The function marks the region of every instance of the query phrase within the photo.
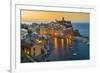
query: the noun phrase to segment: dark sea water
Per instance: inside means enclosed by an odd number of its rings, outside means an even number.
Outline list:
[[[74,30],[77,29],[79,30],[80,34],[84,36],[89,37],[89,27],[90,27],[89,23],[72,23]]]
[[[53,48],[53,50],[50,54],[46,59],[46,60],[51,61],[64,61],[71,60],[69,61],[74,60],[89,60],[89,45],[85,44],[87,43],[80,42],[76,39],[73,39],[73,41],[72,48],[68,47],[67,46],[65,42],[64,46],[65,44],[64,48],[61,48],[60,40],[58,38],[58,48],[54,48],[53,44],[48,45],[51,47],[49,48]]]

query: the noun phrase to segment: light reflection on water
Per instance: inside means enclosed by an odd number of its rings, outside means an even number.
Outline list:
[[[55,36],[54,41],[54,48],[57,49],[58,47],[58,40]]]
[[[62,37],[61,41],[62,49],[64,49],[64,39]]]
[[[79,59],[77,60],[82,59],[88,59],[89,57],[89,49],[88,45],[87,45],[84,43],[80,43],[74,40],[73,39],[73,44],[70,46],[73,48],[71,48],[67,45],[67,41],[66,38],[55,38],[57,37],[50,39],[49,42],[50,50],[51,48],[54,50],[52,50],[50,55],[48,56],[47,60],[54,61],[58,60],[56,61],[64,60],[68,60]],[[75,56],[71,55],[75,52],[78,54]]]
[[[51,40],[51,43],[53,43],[53,49],[54,47],[54,49],[58,49],[63,50],[65,48],[70,44],[71,45],[68,39],[66,38],[67,39],[61,38],[54,37],[54,38],[53,42]]]
[[[48,60],[52,61],[61,60],[69,59],[70,55],[69,57],[70,52],[67,50],[69,50],[67,46],[66,47],[67,42],[66,44],[66,39],[64,38],[58,38],[56,37],[51,39],[50,38],[49,43],[50,49],[52,49],[51,53],[47,59]]]
[[[67,46],[67,44],[65,39],[63,38],[59,38],[55,37],[54,39],[53,37],[53,43],[52,41],[50,42],[54,44],[53,45],[53,56],[57,57],[54,59],[60,59],[64,57],[64,55],[65,55],[69,54],[66,52],[67,48],[66,44]]]

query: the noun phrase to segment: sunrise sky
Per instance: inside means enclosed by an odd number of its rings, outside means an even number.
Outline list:
[[[89,22],[89,13],[73,12],[61,12],[47,11],[41,11],[27,10],[21,10],[21,23],[28,22],[48,22],[56,20],[54,19],[61,20],[63,16],[65,19],[66,20],[71,20],[73,22]]]

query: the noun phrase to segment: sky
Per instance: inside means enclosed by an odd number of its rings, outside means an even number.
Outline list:
[[[28,22],[46,22],[55,21],[55,19],[60,20],[61,20],[63,16],[65,19],[65,20],[69,20],[73,22],[89,22],[89,13],[75,12],[65,12],[57,11],[59,12],[54,11],[56,12],[52,11],[43,11],[29,10],[21,10],[21,23]]]

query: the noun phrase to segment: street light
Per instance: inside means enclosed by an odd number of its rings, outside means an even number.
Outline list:
[[[42,43],[44,41],[37,39],[35,40],[39,43]]]

